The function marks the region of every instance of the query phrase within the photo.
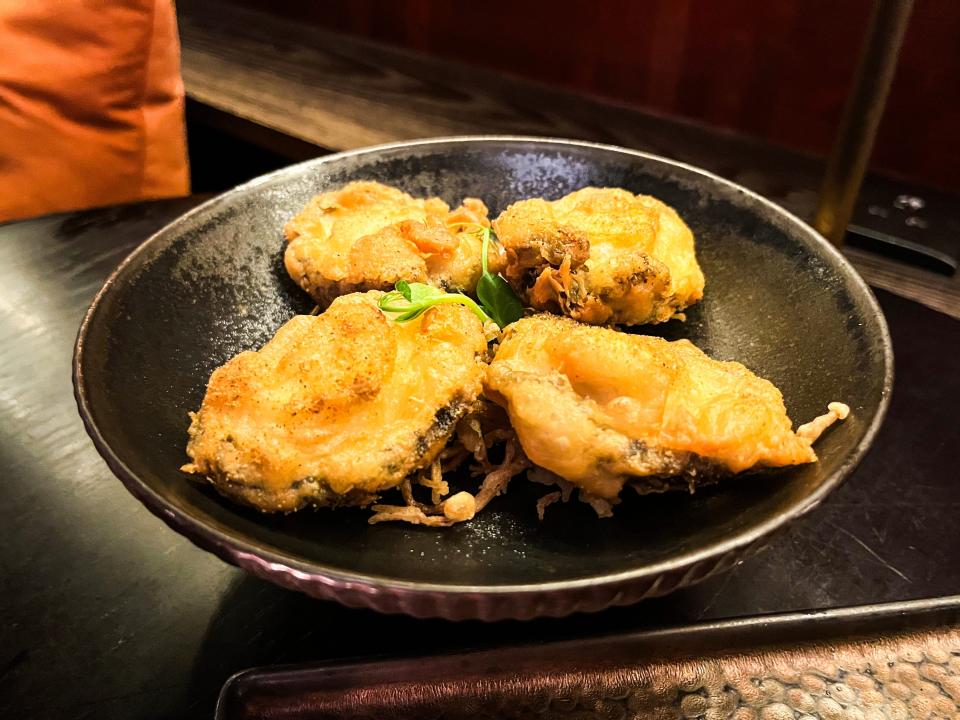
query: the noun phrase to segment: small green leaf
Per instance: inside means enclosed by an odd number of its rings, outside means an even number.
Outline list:
[[[405,295],[413,304],[417,304],[429,301],[445,294],[443,290],[434,286],[422,283],[408,283],[401,281],[409,288],[410,296]],[[397,283],[398,287],[401,284]]]
[[[480,305],[462,293],[448,293],[431,285],[402,281],[396,282],[396,290],[384,294],[378,304],[382,311],[399,314],[393,319],[399,322],[415,319],[431,306],[439,304],[457,303],[466,306],[484,323],[492,319],[501,329],[520,319],[524,312],[523,304],[505,279],[498,274],[490,273],[488,264],[489,246],[493,237],[491,229],[478,225],[475,232],[482,238],[481,255],[482,273],[476,288],[476,293]],[[455,225],[474,225],[471,223],[458,223]]]
[[[482,273],[476,289],[477,296],[486,312],[490,315],[496,324],[502,329],[523,316],[523,305],[506,280],[498,274],[490,273],[488,267],[488,253],[492,235],[490,228],[482,228],[481,233],[482,240],[481,255]]]
[[[523,305],[510,286],[500,275],[495,275],[488,272],[482,275],[478,283],[476,291],[484,309],[501,329],[523,317]]]
[[[409,301],[406,301],[401,292],[397,291],[391,291],[383,294],[378,302],[378,307],[382,310],[388,312],[406,312],[410,307]]]
[[[401,281],[396,284],[396,290],[385,293],[378,302],[378,306],[383,312],[398,313],[394,320],[398,322],[405,322],[417,318],[430,307],[440,304],[460,304],[465,306],[469,309],[484,323],[491,319],[474,300],[460,293],[447,293],[440,289],[421,283],[409,283]]]

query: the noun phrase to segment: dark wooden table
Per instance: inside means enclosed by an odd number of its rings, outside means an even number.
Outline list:
[[[889,321],[895,347],[897,379],[889,416],[872,450],[855,474],[816,511],[787,529],[767,551],[719,577],[670,596],[594,615],[525,623],[459,624],[382,616],[309,599],[262,582],[197,549],[144,509],[109,472],[86,436],[76,412],[70,384],[70,357],[80,318],[103,279],[132,247],[199,200],[183,199],[55,216],[0,227],[0,461],[4,489],[0,515],[0,718],[210,718],[218,689],[232,672],[255,665],[358,657],[411,655],[685,624],[698,620],[949,595],[960,592],[958,433],[960,321],[886,292],[877,292]]]

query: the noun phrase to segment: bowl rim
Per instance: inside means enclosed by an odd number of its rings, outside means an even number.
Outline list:
[[[229,562],[251,569],[239,559],[252,560],[267,575],[283,573],[308,582],[316,582],[333,589],[358,589],[376,593],[389,592],[459,596],[505,597],[622,586],[690,568],[736,551],[744,551],[759,540],[813,509],[851,473],[868,451],[886,415],[890,402],[894,378],[893,349],[887,321],[871,289],[840,251],[804,221],[765,197],[732,181],[692,165],[658,155],[614,145],[560,138],[517,135],[463,135],[407,140],[348,150],[302,161],[254,178],[206,201],[169,222],[133,249],[107,278],[94,297],[79,328],[73,352],[72,373],[75,400],[84,425],[97,450],[128,490],[154,513],[174,529]],[[84,354],[89,330],[106,297],[146,252],[184,221],[230,202],[236,197],[287,175],[296,175],[300,170],[349,158],[392,150],[440,145],[468,145],[514,143],[602,150],[671,166],[699,176],[749,198],[807,236],[813,246],[824,254],[844,279],[846,287],[856,289],[878,322],[885,370],[878,408],[860,441],[833,473],[801,502],[706,547],[632,569],[572,579],[537,583],[494,585],[437,584],[348,571],[292,557],[211,526],[169,503],[135,474],[113,450],[95,423],[84,373]]]

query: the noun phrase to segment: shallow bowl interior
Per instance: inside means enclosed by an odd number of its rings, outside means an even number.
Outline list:
[[[108,282],[91,309],[79,338],[75,377],[81,410],[101,451],[128,486],[156,512],[250,553],[304,572],[416,589],[420,585],[448,591],[547,588],[610,582],[670,570],[750,542],[816,503],[858,461],[882,415],[892,373],[886,329],[874,299],[849,266],[804,224],[744,189],[692,168],[639,153],[581,143],[510,138],[472,138],[404,144],[318,159],[269,175],[215,199],[163,229],[135,252]],[[823,412],[829,400],[848,402],[854,414],[817,443],[820,463],[743,477],[692,495],[626,496],[612,520],[598,520],[590,508],[578,503],[551,507],[544,522],[538,522],[533,504],[544,488],[519,480],[474,521],[439,531],[399,524],[367,525],[364,510],[309,511],[287,516],[265,516],[233,504],[178,470],[185,459],[187,412],[198,408],[211,371],[242,350],[260,347],[293,314],[309,311],[312,303],[284,274],[282,225],[315,194],[357,179],[378,180],[418,195],[439,195],[452,205],[468,195],[484,199],[494,216],[515,200],[535,196],[553,199],[584,186],[614,186],[656,196],[674,207],[693,229],[707,283],[704,301],[689,311],[687,322],[672,322],[651,330],[668,338],[688,338],[716,359],[736,359],[781,388],[790,415],[797,424]]]

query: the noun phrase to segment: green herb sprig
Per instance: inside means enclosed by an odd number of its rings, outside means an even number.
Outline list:
[[[481,227],[482,248],[481,253],[482,273],[477,285],[476,293],[478,298],[486,311],[501,329],[523,317],[523,305],[511,287],[501,275],[489,272],[488,265],[488,251],[493,231],[488,227]]]
[[[394,290],[384,294],[378,304],[382,311],[398,314],[394,319],[400,323],[417,318],[430,307],[440,304],[461,304],[469,308],[483,323],[493,320],[501,329],[523,317],[523,305],[504,278],[489,271],[488,263],[489,247],[493,233],[488,227],[478,226],[476,233],[482,238],[481,255],[482,273],[477,286],[477,296],[480,301],[479,305],[469,297],[461,293],[448,293],[436,287],[422,283],[397,282]],[[470,223],[459,223],[456,225],[473,225]]]
[[[475,301],[461,293],[448,293],[439,288],[422,283],[410,283],[406,281],[398,281],[395,286],[396,290],[385,293],[378,302],[379,308],[385,312],[394,313],[400,313],[393,319],[399,322],[404,322],[417,318],[430,307],[440,304],[461,304],[469,308],[483,323],[492,320]]]

